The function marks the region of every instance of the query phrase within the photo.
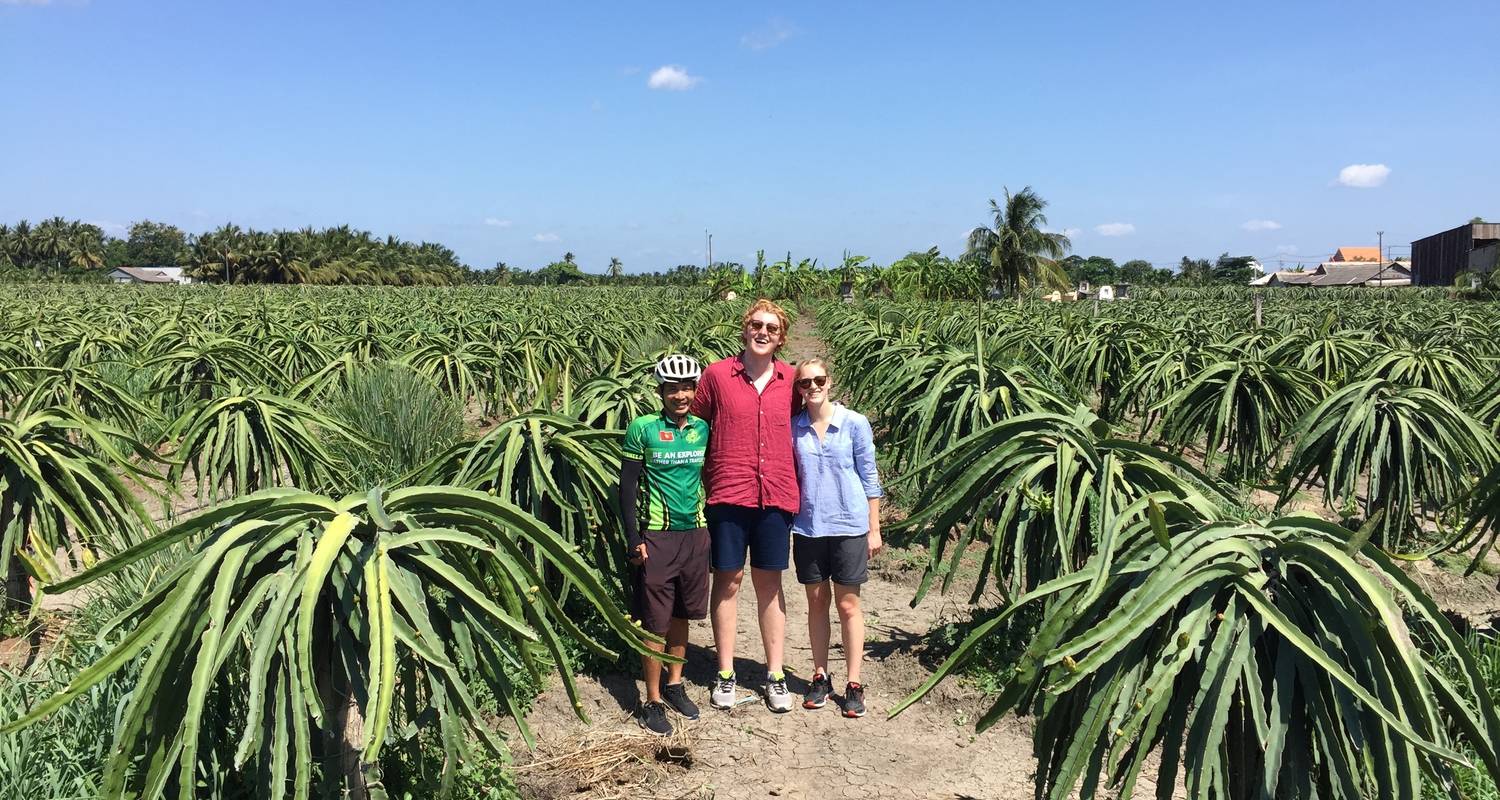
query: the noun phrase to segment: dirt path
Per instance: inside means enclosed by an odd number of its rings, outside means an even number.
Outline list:
[[[867,653],[863,665],[870,714],[856,721],[843,718],[834,702],[819,710],[773,714],[758,700],[728,712],[708,708],[708,683],[715,668],[711,629],[707,621],[693,624],[686,675],[690,693],[704,711],[696,723],[672,718],[683,729],[677,745],[686,749],[692,766],[664,768],[648,786],[625,789],[610,778],[586,786],[545,771],[521,770],[521,787],[530,797],[739,798],[1032,798],[1030,732],[1013,716],[980,736],[973,735],[973,721],[983,709],[979,697],[955,679],[942,685],[926,700],[891,721],[886,713],[931,674],[919,659],[922,634],[959,611],[952,600],[929,599],[915,610],[908,605],[913,589],[910,580],[875,577],[866,585]],[[581,699],[595,729],[638,731],[632,713],[640,701],[640,684],[632,673],[580,680]],[[806,601],[790,575],[784,584],[788,613],[786,660],[790,689],[800,697],[812,668],[806,636]],[[588,729],[572,715],[566,693],[555,687],[539,697],[531,720],[543,751],[563,741],[580,741]],[[760,689],[765,671],[752,591],[748,585],[739,605],[737,670],[743,696]],[[836,684],[842,686],[842,650],[832,653]]]
[[[773,714],[758,700],[728,712],[708,708],[708,687],[716,665],[709,622],[693,623],[686,674],[690,694],[704,711],[694,723],[672,717],[682,733],[673,741],[674,765],[654,770],[644,785],[624,786],[642,780],[640,771],[614,770],[591,783],[542,765],[519,770],[523,791],[531,797],[734,798],[1032,798],[1030,738],[1022,722],[1012,717],[981,736],[973,736],[973,721],[984,709],[979,696],[954,679],[893,721],[886,718],[889,710],[931,675],[920,659],[922,636],[933,627],[966,611],[951,599],[931,597],[915,610],[908,605],[914,591],[913,576],[893,571],[900,555],[878,561],[864,592],[868,647],[863,666],[869,713],[862,720],[843,719],[835,702],[813,712],[799,708],[812,668],[806,633],[806,598],[790,573],[783,580],[789,622],[785,658],[790,687],[799,701],[791,713]],[[633,714],[640,701],[640,685],[633,672],[579,681],[584,708],[594,721],[592,728],[577,721],[561,688],[551,688],[539,698],[530,720],[538,736],[541,758],[567,761],[566,749],[599,750],[599,731],[637,732]],[[761,690],[766,672],[752,588],[747,580],[739,602],[736,667],[742,696]],[[782,356],[793,363],[827,352],[811,314],[803,313]],[[843,680],[842,648],[831,653],[835,683],[841,695]],[[518,753],[521,764],[536,757]]]

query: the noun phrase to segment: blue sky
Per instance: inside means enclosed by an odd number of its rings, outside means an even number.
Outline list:
[[[1075,253],[1167,263],[1226,252],[1315,263],[1340,245],[1408,242],[1479,216],[1500,217],[1500,2],[1065,3],[571,4],[0,0],[0,222],[60,215],[118,227],[145,217],[200,231],[228,220],[255,227],[352,226],[450,245],[470,265],[540,266],[570,249],[595,273],[614,255],[632,272],[703,260],[703,230],[713,230],[715,259],[750,262],[756,249],[835,263],[845,248],[885,263],[914,248],[959,253],[966,230],[987,220],[987,199],[1030,184],[1049,202],[1050,227],[1072,233]]]

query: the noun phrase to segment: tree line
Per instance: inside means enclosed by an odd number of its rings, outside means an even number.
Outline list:
[[[15,281],[50,280],[103,280],[109,271],[121,267],[180,267],[196,281],[245,284],[456,285],[464,281],[466,270],[453,251],[440,244],[407,242],[393,236],[382,237],[346,226],[263,231],[227,224],[200,234],[188,234],[173,225],[144,220],[131,225],[125,238],[107,236],[99,225],[55,217],[34,225],[24,220],[13,225],[0,225],[0,279]]]
[[[345,226],[262,231],[229,224],[194,235],[172,225],[146,220],[131,225],[125,237],[108,236],[99,225],[55,217],[36,223],[0,224],[0,281],[103,280],[108,271],[120,267],[180,267],[195,281],[217,283],[348,284],[371,285],[552,285],[701,286],[721,295],[730,291],[774,297],[830,296],[847,291],[866,296],[951,300],[1069,289],[1082,283],[1163,286],[1243,285],[1254,276],[1252,257],[1223,254],[1215,261],[1184,257],[1174,271],[1137,259],[1118,264],[1110,257],[1070,255],[1071,243],[1064,234],[1046,231],[1045,201],[1029,187],[990,202],[991,224],[974,227],[961,254],[949,257],[936,248],[910,252],[886,266],[846,252],[839,264],[821,265],[813,258],[768,260],[762,250],[753,265],[722,261],[709,265],[681,264],[662,271],[627,273],[621,259],[612,257],[601,273],[584,272],[573,252],[533,270],[500,263],[479,270],[462,263],[451,249],[433,242],[414,243]]]

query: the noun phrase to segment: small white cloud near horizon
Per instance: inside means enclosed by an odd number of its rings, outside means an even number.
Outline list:
[[[1244,230],[1254,232],[1272,231],[1281,229],[1282,225],[1278,222],[1272,220],[1256,219],[1252,219],[1240,225]]]
[[[742,47],[754,51],[760,51],[776,47],[802,32],[784,18],[773,18],[764,25],[742,36],[740,42]]]
[[[690,75],[684,67],[677,65],[664,65],[651,73],[647,82],[648,87],[654,90],[683,91],[691,89],[703,80],[700,76]]]
[[[1387,179],[1391,171],[1389,167],[1384,164],[1352,164],[1341,168],[1337,180],[1343,186],[1354,188],[1373,188],[1381,186]]]
[[[533,241],[540,243],[548,243],[560,241],[560,238],[558,234],[550,232],[544,232],[542,233],[538,233],[533,236]]]
[[[483,224],[488,227],[507,228],[512,227],[514,221],[507,219],[502,219],[494,217],[488,217],[483,220]]]
[[[1132,223],[1108,223],[1099,225],[1094,228],[1095,232],[1101,236],[1114,237],[1129,235],[1135,233],[1136,228]]]
[[[1292,255],[1297,253],[1299,249],[1296,245],[1278,245],[1275,250],[1278,255]]]
[[[1070,239],[1075,237],[1083,232],[1081,228],[1065,228],[1060,230],[1056,230],[1044,228],[1043,233],[1055,233],[1060,234]]]

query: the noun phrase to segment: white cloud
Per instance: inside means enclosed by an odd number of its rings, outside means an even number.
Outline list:
[[[1384,164],[1351,164],[1341,169],[1337,181],[1342,185],[1355,188],[1372,188],[1380,186],[1385,182],[1392,170]]]
[[[541,233],[537,233],[532,237],[535,242],[544,243],[556,242],[560,240],[560,238],[558,234],[550,232],[545,232]]]
[[[781,18],[773,18],[764,25],[746,34],[741,37],[741,46],[754,51],[760,51],[776,47],[791,38],[801,33],[797,27],[786,20]]]
[[[1241,224],[1244,230],[1253,232],[1272,231],[1281,229],[1282,225],[1278,222],[1271,220],[1253,219]]]
[[[1121,223],[1117,222],[1098,225],[1094,229],[1096,233],[1102,236],[1112,237],[1129,235],[1134,233],[1136,229],[1134,225],[1130,223]]]
[[[1058,233],[1070,239],[1082,233],[1082,229],[1078,228],[1065,228],[1060,230],[1056,230],[1044,228],[1043,231],[1046,233]]]
[[[483,220],[483,224],[488,227],[509,228],[513,226],[513,221],[508,219],[502,219],[494,217],[488,217]]]
[[[128,232],[128,226],[121,223],[98,220],[88,221],[88,224],[95,225],[107,234],[122,234]],[[5,4],[9,0],[0,0],[0,4]]]
[[[677,65],[665,65],[652,72],[648,79],[647,84],[649,88],[659,90],[684,91],[692,88],[702,81],[702,77],[690,75],[684,67]]]
[[[1284,255],[1292,255],[1297,253],[1299,249],[1297,245],[1278,245],[1275,250],[1277,254]]]

